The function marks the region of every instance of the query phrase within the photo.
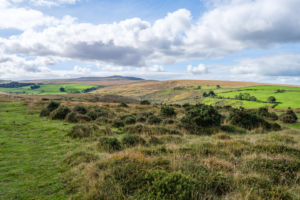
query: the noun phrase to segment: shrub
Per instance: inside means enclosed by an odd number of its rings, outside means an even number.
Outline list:
[[[72,111],[67,107],[65,106],[59,106],[58,108],[50,113],[50,119],[55,120],[64,120],[68,114],[69,113]]]
[[[117,120],[113,120],[112,123],[112,127],[116,128],[123,127],[124,127],[124,122],[120,120],[116,119]]]
[[[183,108],[187,108],[191,106],[189,103],[186,103],[182,105]]]
[[[100,117],[96,119],[95,123],[99,125],[104,125],[108,123],[110,121],[105,117]]]
[[[90,117],[86,115],[79,114],[77,115],[78,121],[83,122],[87,122],[92,121],[91,117]]]
[[[134,118],[135,118],[133,115],[129,114],[124,114],[126,115],[121,115],[120,118],[122,120],[124,120],[129,117]]]
[[[154,115],[150,116],[147,120],[147,123],[152,125],[155,124],[160,124],[162,120],[162,119]]]
[[[106,128],[100,129],[103,134],[106,135],[112,135],[112,131],[110,127],[108,126],[104,127]]]
[[[256,128],[262,127],[264,131],[265,130],[273,130],[273,126],[264,119],[261,117],[255,114],[251,111],[247,111],[242,108],[240,109],[233,109],[230,113],[229,119],[231,124],[234,125],[250,130]],[[274,125],[274,129],[275,127],[277,129],[279,125]]]
[[[120,107],[126,107],[127,109],[128,105],[124,102],[121,103],[117,106]]]
[[[142,117],[137,117],[136,121],[142,123],[146,122],[146,118],[141,116]]]
[[[61,105],[59,104],[61,103],[57,102],[51,100],[48,105],[47,108],[50,112],[54,111],[56,109]]]
[[[153,113],[149,112],[141,112],[136,116],[138,117],[142,117],[147,118],[153,115]]]
[[[220,134],[213,135],[213,138],[217,139],[226,140],[231,139],[230,135],[225,133],[218,133]]]
[[[140,104],[143,105],[150,105],[151,104],[150,101],[146,100],[144,100],[140,101]]]
[[[76,104],[73,109],[74,112],[81,114],[85,114],[89,111],[88,110],[85,106],[78,104]]]
[[[66,117],[66,119],[65,119],[67,122],[76,123],[78,122],[77,114],[73,112],[70,112]]]
[[[136,123],[136,119],[133,117],[127,117],[126,119],[125,117],[124,123],[127,125],[131,124],[135,124]]]
[[[97,131],[97,128],[99,128],[94,125],[76,125],[72,127],[71,132],[67,135],[73,138],[83,138],[92,136],[92,134],[93,134],[96,129]]]
[[[180,172],[176,172],[168,173],[162,170],[155,170],[145,175],[148,185],[142,189],[138,192],[136,197],[139,199],[192,199],[193,193],[198,186],[197,182],[193,179],[186,175]]]
[[[51,111],[47,108],[43,108],[40,112],[40,117],[45,117],[50,115]]]
[[[162,124],[166,125],[167,124],[173,124],[174,122],[174,120],[172,119],[164,119],[162,122]]]
[[[92,120],[96,120],[98,116],[96,112],[94,111],[89,111],[86,115],[90,117]]]
[[[162,106],[164,107],[161,107],[160,115],[164,117],[176,117],[176,113],[174,108],[166,106]]]
[[[190,109],[188,110],[183,118],[181,118],[181,126],[187,130],[191,131],[193,133],[199,132],[200,128],[205,128],[216,127],[220,126],[221,120],[221,116],[217,110],[212,106],[210,106],[202,104],[197,104],[194,106],[190,107]]]
[[[74,166],[84,162],[87,163],[98,160],[99,158],[98,156],[92,153],[89,153],[85,151],[76,151],[78,152],[74,152],[66,157],[63,162],[70,166]]]
[[[278,120],[278,118],[277,114],[273,112],[271,113],[270,114],[267,107],[262,107],[258,109],[257,112],[258,115],[265,118],[266,119],[274,121]]]
[[[99,140],[98,147],[106,150],[110,152],[113,151],[118,151],[122,149],[121,143],[119,142],[117,138],[111,138],[105,137],[101,137]]]
[[[280,121],[284,122],[285,123],[295,123],[298,119],[298,118],[295,113],[294,113],[292,109],[288,109],[290,110],[287,110],[287,112],[281,115],[280,116]]]
[[[109,110],[106,108],[102,108],[98,107],[94,109],[94,111],[97,115],[97,117],[105,117],[109,118],[110,116]]]
[[[145,144],[146,142],[143,138],[138,135],[132,134],[134,135],[130,134],[125,134],[122,138],[121,140],[123,144],[123,145],[128,146],[135,146],[139,144]]]

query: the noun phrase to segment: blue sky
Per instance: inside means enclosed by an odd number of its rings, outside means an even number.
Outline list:
[[[300,17],[298,13],[300,1],[296,0],[193,0],[189,1],[177,0],[152,0],[148,1],[124,0],[105,1],[97,0],[2,0],[0,4],[0,59],[0,79],[11,80],[87,77],[116,75],[133,76],[156,80],[189,79],[224,80],[295,84],[300,84]]]

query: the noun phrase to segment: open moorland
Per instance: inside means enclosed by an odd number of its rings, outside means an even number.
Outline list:
[[[138,104],[94,102],[21,100],[1,98],[0,107],[0,171],[0,199],[7,199],[237,199],[300,199],[300,168],[300,124],[296,110],[279,110],[263,108],[247,110],[243,109],[235,109],[229,106],[209,106],[202,104],[174,104],[169,106],[154,104],[144,101]]]

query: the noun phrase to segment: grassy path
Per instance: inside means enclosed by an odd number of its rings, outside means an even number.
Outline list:
[[[69,128],[69,124],[65,124],[61,121],[49,121],[45,119],[40,119],[37,112],[28,112],[27,107],[19,103],[12,103],[0,102],[0,172],[0,199],[67,199],[67,195],[64,190],[64,186],[62,180],[62,174],[64,170],[60,165],[65,156],[66,152],[70,151],[78,145],[76,141],[70,142],[65,137],[66,132]]]

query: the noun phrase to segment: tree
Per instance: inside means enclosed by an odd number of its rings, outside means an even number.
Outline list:
[[[268,101],[272,103],[276,102],[276,98],[274,96],[270,96],[268,99]]]
[[[220,85],[217,85],[216,88],[219,89],[220,87]]]
[[[202,97],[204,97],[208,96],[207,95],[206,91],[205,93],[204,91],[202,95],[204,96]]]
[[[215,95],[214,91],[209,91],[208,95],[210,95],[215,96]]]
[[[65,92],[65,90],[62,86],[60,89],[61,92]]]
[[[201,86],[198,86],[198,89],[201,89]]]

